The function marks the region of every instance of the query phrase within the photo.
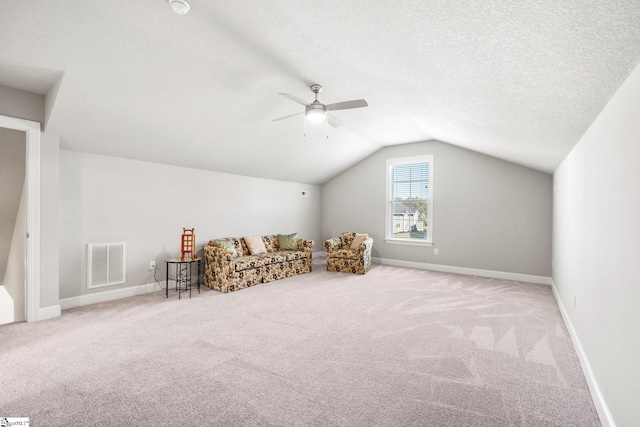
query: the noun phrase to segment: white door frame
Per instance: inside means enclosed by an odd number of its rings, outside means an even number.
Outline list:
[[[26,296],[25,300],[26,306],[26,322],[33,322],[39,320],[40,300],[40,228],[41,148],[41,136],[40,123],[32,121],[0,115],[0,127],[22,131],[26,132],[26,194],[27,198],[26,205],[27,216],[26,221]]]

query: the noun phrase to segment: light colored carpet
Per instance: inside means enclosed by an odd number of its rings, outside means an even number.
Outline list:
[[[180,426],[598,426],[600,425],[572,344],[548,286],[377,265],[365,276],[327,272],[320,258],[311,273],[222,295],[205,287],[200,295],[180,300],[173,292],[166,300],[163,291],[64,311],[60,318],[31,324],[16,324],[0,327],[0,364],[2,371],[0,416],[29,417],[32,426]]]

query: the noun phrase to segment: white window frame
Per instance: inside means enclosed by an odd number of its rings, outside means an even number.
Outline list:
[[[433,176],[434,164],[433,155],[422,155],[402,158],[387,159],[386,166],[386,176],[387,188],[386,195],[385,242],[395,244],[426,246],[433,246],[433,205],[434,185]],[[427,210],[428,222],[426,239],[421,239],[401,238],[393,237],[392,206],[392,188],[393,168],[399,165],[416,164],[418,163],[429,163],[429,196],[426,200],[428,204]]]

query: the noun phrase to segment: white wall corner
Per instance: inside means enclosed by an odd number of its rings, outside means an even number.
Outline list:
[[[582,370],[587,382],[590,393],[600,420],[603,427],[616,427],[616,424],[605,400],[591,367],[586,354],[579,338],[557,290],[555,283],[551,280],[552,291],[570,336],[579,360]]]

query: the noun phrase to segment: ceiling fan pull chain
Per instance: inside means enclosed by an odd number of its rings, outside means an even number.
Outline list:
[[[328,120],[328,116],[325,117],[326,133],[326,139],[328,139],[328,127],[329,129]]]

